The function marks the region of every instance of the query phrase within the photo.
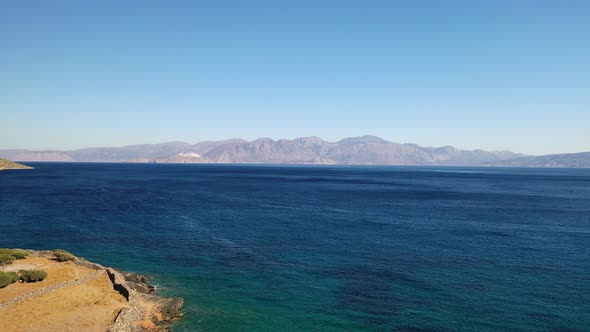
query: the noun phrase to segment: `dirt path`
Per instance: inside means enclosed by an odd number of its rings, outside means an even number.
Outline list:
[[[16,272],[20,270],[27,270],[38,269],[39,267],[38,265],[34,264],[12,264],[10,265],[1,267],[0,270],[4,272]]]
[[[0,310],[5,309],[20,302],[35,298],[66,287],[76,285],[80,285],[86,282],[94,279],[101,275],[106,273],[106,270],[100,270],[78,279],[68,281],[56,284],[39,289],[16,297],[6,302],[0,303]]]
[[[68,332],[103,332],[108,330],[121,310],[129,305],[126,299],[120,293],[113,289],[113,285],[105,269],[78,265],[71,262],[58,262],[52,259],[43,257],[28,257],[12,267],[19,270],[26,265],[32,265],[39,269],[47,271],[48,275],[46,280],[36,283],[14,283],[0,290],[0,332],[19,332],[23,331],[32,332],[59,331]]]

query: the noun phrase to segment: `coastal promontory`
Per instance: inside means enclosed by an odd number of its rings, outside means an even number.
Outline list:
[[[0,170],[9,169],[32,169],[32,167],[21,164],[5,159],[0,158]]]
[[[181,318],[182,299],[159,296],[154,293],[155,288],[147,283],[144,276],[123,272],[76,257],[62,250],[44,251],[0,249],[0,325],[2,331],[102,331],[117,332],[170,331],[172,322]]]

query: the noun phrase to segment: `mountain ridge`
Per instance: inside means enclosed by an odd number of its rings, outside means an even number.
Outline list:
[[[35,151],[27,150],[0,150],[0,157],[21,161],[99,162],[173,163],[225,163],[256,164],[323,164],[368,165],[475,166],[512,166],[527,167],[531,165],[550,165],[537,167],[590,167],[590,152],[576,157],[571,154],[554,155],[550,161],[539,159],[547,156],[531,156],[509,151],[462,150],[448,145],[439,147],[423,146],[412,143],[398,143],[388,141],[376,136],[362,136],[345,138],[335,142],[330,142],[316,136],[300,137],[293,139],[275,139],[263,137],[250,141],[237,138],[218,141],[204,141],[193,144],[178,141],[155,144],[137,144],[118,147],[86,148],[66,151],[52,150]]]

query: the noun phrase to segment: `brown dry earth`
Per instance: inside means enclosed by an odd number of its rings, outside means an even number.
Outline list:
[[[145,282],[145,278],[139,275],[122,273],[113,269],[77,258],[72,262],[57,262],[49,251],[28,251],[30,255],[7,266],[0,267],[4,271],[17,271],[21,269],[39,269],[48,272],[48,277],[39,283],[23,283],[17,282],[0,289],[0,332],[72,331],[77,332],[103,331],[118,332],[151,332],[170,331],[172,322],[181,318],[180,310],[183,304],[182,299],[167,298],[152,294],[153,288]]]
[[[126,299],[118,292],[114,290],[106,271],[98,271],[77,265],[72,262],[58,262],[51,259],[40,257],[28,257],[3,268],[6,271],[33,267],[47,271],[49,276],[43,281],[36,283],[15,283],[4,288],[0,289],[0,330],[5,332],[22,331],[107,331],[113,323],[121,309],[127,305]],[[41,293],[37,296],[3,307],[1,306],[12,300],[34,292]],[[89,280],[79,279],[90,276]],[[46,294],[42,291],[50,289]],[[68,282],[72,284],[62,284]]]

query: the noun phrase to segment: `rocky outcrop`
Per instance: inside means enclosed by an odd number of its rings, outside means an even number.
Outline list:
[[[13,162],[9,160],[0,158],[0,170],[9,169],[32,169],[32,167],[28,166]]]
[[[182,298],[172,298],[160,296],[155,293],[155,287],[148,283],[146,277],[138,274],[124,272],[76,257],[73,262],[78,265],[95,270],[102,273],[106,272],[113,286],[113,289],[120,293],[127,301],[129,304],[120,311],[112,325],[107,331],[112,332],[160,332],[171,331],[172,322],[182,318],[181,309],[184,302]],[[55,256],[51,251],[38,251],[26,250],[32,255],[42,257],[51,258]],[[53,286],[62,288],[68,285],[57,285]],[[79,283],[84,281],[77,280],[72,282]]]
[[[133,274],[122,273],[114,269],[108,268],[107,272],[115,290],[121,293],[129,302],[129,306],[122,309],[114,323],[109,330],[111,332],[131,332],[154,331],[170,331],[172,322],[182,317],[180,311],[183,305],[183,300],[179,298],[169,298],[160,296],[153,294],[154,288],[145,281],[145,277]]]

